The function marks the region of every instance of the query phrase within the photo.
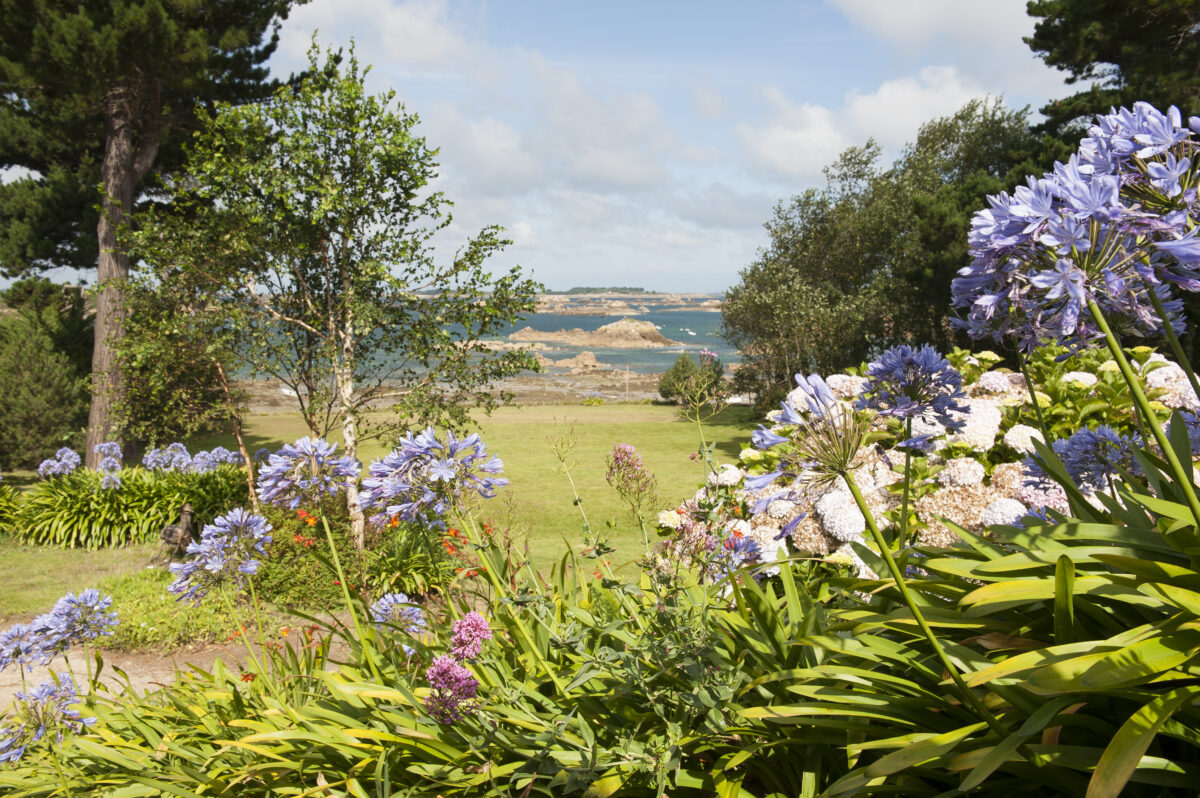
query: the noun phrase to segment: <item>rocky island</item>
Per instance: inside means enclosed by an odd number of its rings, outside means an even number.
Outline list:
[[[508,335],[510,341],[555,343],[583,347],[608,348],[664,348],[685,346],[682,342],[672,340],[661,334],[652,322],[625,318],[589,332],[578,328],[568,330],[539,331],[527,326]]]

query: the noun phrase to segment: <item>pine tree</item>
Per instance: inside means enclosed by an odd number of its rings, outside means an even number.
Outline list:
[[[92,368],[93,384],[86,449],[90,463],[94,446],[113,432],[112,405],[123,389],[121,377],[113,362],[113,350],[123,333],[123,305],[120,283],[129,275],[130,257],[118,244],[117,231],[136,201],[155,189],[158,174],[169,172],[180,160],[182,140],[195,125],[197,107],[211,107],[216,101],[239,103],[266,98],[276,87],[263,64],[276,48],[278,23],[286,16],[294,0],[0,0],[0,168],[18,167],[21,178],[0,186],[0,269],[9,276],[54,266],[97,267],[99,287]]]

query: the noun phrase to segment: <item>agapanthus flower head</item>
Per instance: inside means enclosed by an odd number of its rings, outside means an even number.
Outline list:
[[[10,665],[16,665],[31,671],[36,664],[43,664],[47,660],[45,647],[46,638],[34,624],[19,623],[0,633],[0,672]]]
[[[64,476],[73,472],[81,465],[82,459],[78,454],[68,447],[62,447],[56,453],[55,457],[43,461],[38,468],[38,474],[43,479],[47,479],[53,476]]]
[[[267,464],[260,469],[257,484],[258,497],[263,502],[295,509],[304,501],[315,501],[324,495],[336,495],[349,481],[358,477],[361,468],[359,463],[350,456],[336,457],[336,446],[322,439],[306,437],[284,447],[271,455]]]
[[[369,609],[373,621],[379,629],[392,628],[413,636],[421,634],[426,628],[425,612],[408,596],[402,592],[393,592],[380,597]],[[415,650],[405,643],[401,646],[409,655]]]
[[[453,655],[444,655],[434,659],[425,672],[425,676],[431,687],[431,692],[426,701],[427,712],[439,723],[452,724],[472,714],[478,707],[477,695],[479,684],[469,670],[465,667]]]
[[[69,593],[57,600],[50,612],[36,619],[33,624],[43,636],[45,650],[49,653],[63,652],[75,644],[85,644],[112,633],[113,628],[119,623],[117,613],[109,609],[112,603],[112,597],[101,593],[93,588],[82,590],[79,594]]]
[[[1143,444],[1140,436],[1136,434],[1130,437],[1123,436],[1107,425],[1102,425],[1096,429],[1082,428],[1066,439],[1055,441],[1051,447],[1076,485],[1087,492],[1109,491],[1112,487],[1112,481],[1125,472],[1138,476],[1142,473],[1134,454]],[[1034,453],[1026,456],[1024,463],[1027,484],[1042,488],[1050,481],[1040,455]]]
[[[266,555],[266,546],[271,540],[271,525],[262,517],[240,508],[235,508],[202,529],[200,539],[189,544],[186,551],[193,557],[181,563],[171,563],[170,569],[177,577],[167,589],[181,598],[197,602],[211,590],[223,584],[231,583],[240,585],[246,576],[255,574],[260,564],[257,557]]]
[[[164,448],[155,448],[148,451],[143,458],[143,465],[148,469],[156,471],[181,473],[186,471],[191,463],[191,456],[183,443],[175,442]]]
[[[66,732],[79,733],[95,722],[95,718],[83,718],[75,707],[80,702],[73,681],[69,673],[59,673],[57,680],[44,681],[28,693],[17,691],[13,707],[14,712],[9,725],[0,728],[0,763],[19,761],[29,746],[42,740],[54,739],[55,743],[61,743]]]
[[[503,466],[500,458],[489,456],[482,440],[475,433],[461,440],[448,430],[445,443],[439,440],[431,427],[416,435],[409,432],[389,454],[370,465],[360,498],[360,505],[364,511],[376,511],[371,520],[381,526],[393,517],[437,526],[448,508],[467,494],[476,493],[485,498],[494,498],[495,489],[508,484],[508,480],[499,476]]]
[[[722,540],[712,553],[713,564],[721,575],[728,575],[739,569],[760,559],[761,550],[758,543],[753,539],[744,535],[729,535]]]
[[[1109,322],[1126,335],[1158,336],[1166,323],[1182,329],[1181,307],[1173,291],[1200,291],[1200,242],[1195,241],[1196,186],[1200,182],[1195,131],[1185,127],[1176,108],[1162,113],[1145,102],[1099,117],[1074,157],[1012,192],[989,197],[989,208],[975,215],[969,237],[971,262],[952,283],[953,303],[965,313],[956,323],[974,338],[1014,336],[1026,351],[1048,337],[1073,347],[1101,335],[1089,309],[1094,301]],[[1151,293],[1164,305],[1165,319],[1155,310]]]
[[[871,409],[883,415],[904,419],[920,416],[935,420],[950,431],[959,431],[965,422],[951,415],[951,411],[962,413],[968,412],[968,407],[959,400],[965,399],[961,374],[929,344],[916,348],[904,345],[890,348],[867,367],[868,382],[856,403],[858,409]]]
[[[471,611],[461,619],[456,620],[453,624],[450,651],[453,656],[460,661],[473,659],[481,654],[483,642],[492,638],[492,633],[487,619],[477,612]]]
[[[117,466],[119,469],[122,458],[122,451],[119,443],[110,441],[98,444],[94,447],[93,451],[105,459],[111,458],[117,462]]]

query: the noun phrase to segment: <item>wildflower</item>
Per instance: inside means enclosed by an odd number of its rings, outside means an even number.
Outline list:
[[[256,678],[257,674],[252,672],[242,672],[240,677],[242,682],[253,682]]]
[[[64,476],[73,472],[82,462],[81,457],[70,448],[64,447],[58,450],[54,458],[45,460],[38,466],[38,475],[43,479],[47,479],[53,476]]]
[[[646,504],[657,504],[656,491],[657,483],[654,475],[645,468],[641,456],[631,444],[614,444],[606,459],[607,465],[606,480],[626,502],[638,509]]]
[[[0,729],[0,763],[18,761],[30,745],[53,736],[56,743],[61,743],[65,732],[80,733],[95,722],[95,718],[84,718],[72,707],[78,703],[78,697],[73,680],[68,673],[60,673],[57,680],[50,680],[41,683],[27,694],[18,690],[15,695],[13,723]]]
[[[371,464],[368,477],[364,479],[360,505],[364,510],[379,511],[371,519],[380,526],[390,517],[436,525],[448,507],[467,493],[476,493],[485,498],[494,498],[495,489],[508,484],[508,480],[498,475],[503,468],[502,460],[487,455],[486,446],[476,433],[460,441],[449,431],[443,444],[430,428],[415,436],[410,432],[400,441],[400,445],[382,459]]]
[[[316,500],[323,494],[336,495],[349,479],[357,478],[360,470],[360,464],[349,456],[335,457],[336,446],[322,439],[306,437],[297,440],[294,444],[286,445],[270,456],[267,464],[260,469],[257,488],[259,499],[264,502],[295,509],[305,500]]]
[[[951,411],[966,412],[968,408],[958,401],[965,398],[961,375],[929,344],[916,349],[903,344],[888,350],[868,367],[869,380],[856,404],[858,409],[872,409],[883,415],[903,419],[919,416],[934,419],[949,430],[958,432],[966,423],[951,415]]]
[[[197,602],[212,589],[226,582],[241,583],[246,575],[257,573],[259,562],[254,555],[266,555],[265,545],[271,542],[271,526],[263,517],[248,512],[241,508],[236,508],[202,528],[200,540],[189,544],[186,552],[194,557],[182,563],[171,563],[170,569],[177,577],[167,590],[179,596]]]
[[[431,687],[431,693],[426,700],[426,709],[437,722],[444,724],[451,724],[462,719],[475,711],[478,706],[477,695],[479,684],[470,671],[466,668],[452,655],[444,655],[435,658],[424,674]]]
[[[487,619],[474,610],[453,623],[450,652],[455,658],[461,661],[475,658],[481,653],[483,642],[492,638],[492,634]]]

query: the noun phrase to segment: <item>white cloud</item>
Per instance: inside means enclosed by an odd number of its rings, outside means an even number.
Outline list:
[[[736,127],[737,136],[756,167],[772,175],[803,180],[813,180],[819,176],[823,167],[835,158],[850,142],[840,130],[835,114],[827,108],[809,103],[795,104],[776,87],[766,87],[762,95],[773,110],[773,119],[765,125],[756,127],[746,123],[739,123]]]
[[[726,114],[726,105],[723,95],[713,87],[706,85],[695,85],[691,91],[691,102],[694,109],[702,116],[708,119],[719,119]]]
[[[922,124],[933,119],[953,114],[971,99],[986,94],[982,87],[964,80],[953,66],[932,66],[922,69],[916,77],[909,76],[885,82],[871,93],[851,92],[841,115],[847,128],[860,140],[871,136],[887,150],[894,151],[913,139]]]

